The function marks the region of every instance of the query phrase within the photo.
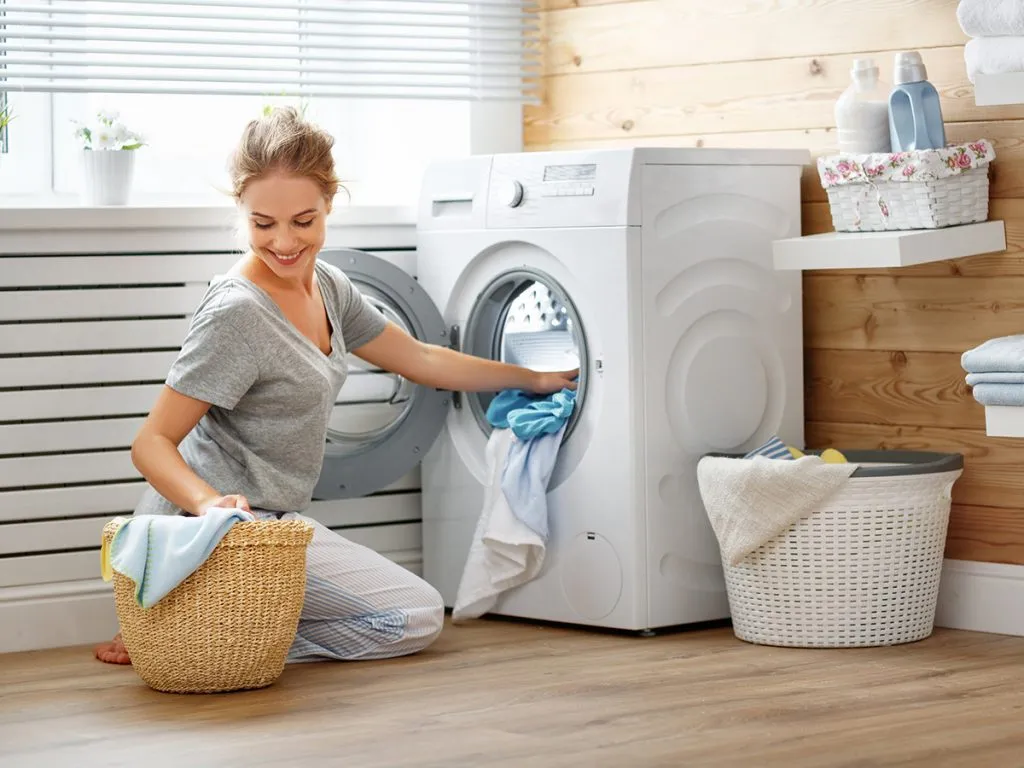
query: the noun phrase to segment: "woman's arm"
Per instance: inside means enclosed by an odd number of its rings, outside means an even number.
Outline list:
[[[201,515],[210,506],[238,507],[250,511],[245,497],[235,495],[225,496],[202,480],[186,463],[178,450],[178,445],[210,408],[210,404],[184,395],[164,385],[152,409],[132,443],[131,454],[134,465],[156,491],[173,504],[194,515]]]
[[[418,341],[390,321],[383,332],[372,341],[354,350],[354,354],[372,365],[400,375],[413,382],[438,389],[464,392],[497,391],[505,389],[520,389],[539,394],[549,394],[565,388],[575,389],[578,370],[549,373],[536,372],[525,368],[463,354],[450,349]]]

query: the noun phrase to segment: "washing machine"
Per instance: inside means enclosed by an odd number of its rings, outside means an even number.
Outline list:
[[[793,445],[804,445],[801,273],[773,270],[771,242],[800,234],[800,173],[811,157],[805,151],[674,148],[623,148],[477,156],[431,165],[424,177],[417,224],[417,279],[357,252],[340,252],[336,261],[401,325],[420,338],[474,355],[546,370],[581,368],[576,408],[568,423],[548,489],[549,536],[543,569],[533,580],[501,595],[492,614],[638,632],[729,616],[719,549],[699,496],[695,465],[706,452],[743,452],[775,434]],[[363,495],[386,485],[422,461],[423,575],[453,606],[485,495],[485,448],[491,432],[485,414],[494,392],[454,393],[430,390],[395,379],[384,398],[379,438],[354,455],[343,440],[328,449],[319,494]]]

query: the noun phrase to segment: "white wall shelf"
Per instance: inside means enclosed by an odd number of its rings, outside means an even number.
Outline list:
[[[975,100],[976,106],[990,106],[1024,104],[1024,71],[999,74],[979,74],[975,76]]]
[[[979,223],[938,229],[931,229],[857,233],[833,232],[816,235],[778,240],[773,243],[774,265],[776,270],[806,270],[904,267],[929,262],[940,261],[1006,250],[1005,229],[1003,221],[987,221]]]
[[[1010,406],[985,406],[986,434],[993,437],[1024,437],[1024,407]]]

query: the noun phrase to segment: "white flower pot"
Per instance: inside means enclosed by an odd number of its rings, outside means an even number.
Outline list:
[[[98,206],[123,205],[127,203],[132,185],[135,156],[135,150],[82,150],[83,166],[82,193],[85,204]]]

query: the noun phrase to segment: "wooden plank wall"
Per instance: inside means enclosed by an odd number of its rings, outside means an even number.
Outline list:
[[[898,270],[831,271],[804,274],[808,445],[868,448],[906,447],[964,452],[967,467],[956,487],[947,556],[959,559],[1024,564],[1024,441],[986,437],[983,410],[971,397],[959,364],[960,353],[988,338],[1024,330],[1024,106],[976,107],[963,62],[965,37],[956,20],[954,0],[549,0],[542,15],[546,39],[543,104],[527,110],[524,129],[528,150],[620,145],[806,147],[816,155],[834,150],[833,104],[849,81],[850,62],[857,56],[872,55],[890,83],[893,58],[898,50],[920,50],[940,97],[948,135],[952,140],[993,139],[998,156],[992,177],[991,217],[1006,221],[1008,250],[1004,253]],[[813,169],[808,169],[802,186],[805,234],[831,230],[828,206]]]

